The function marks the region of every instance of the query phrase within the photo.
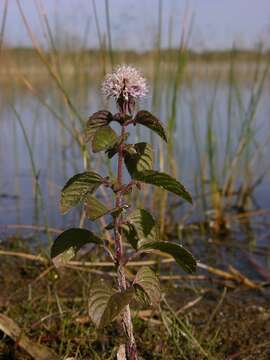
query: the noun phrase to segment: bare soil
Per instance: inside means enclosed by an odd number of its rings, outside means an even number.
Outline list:
[[[162,282],[162,289],[166,295],[167,302],[173,311],[170,311],[166,303],[162,302],[160,308],[149,311],[142,309],[134,313],[134,325],[139,351],[142,359],[189,359],[242,360],[270,360],[270,297],[268,289],[229,288],[224,292],[227,283],[216,285],[210,279],[199,284],[189,281],[171,281]],[[0,311],[14,320],[31,340],[47,346],[55,351],[63,359],[70,357],[77,359],[115,359],[118,346],[123,342],[119,326],[116,322],[106,329],[104,333],[98,334],[87,315],[87,292],[93,274],[89,272],[67,269],[60,272],[36,262],[12,257],[2,256],[0,266]],[[3,333],[0,332],[0,359],[32,359],[29,355]],[[188,303],[190,308],[183,309]]]

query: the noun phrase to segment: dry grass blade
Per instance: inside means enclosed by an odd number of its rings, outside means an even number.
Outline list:
[[[182,307],[178,310],[176,311],[176,315],[185,313],[186,311],[194,306],[202,300],[203,298],[204,297],[200,296],[195,299],[189,302]]]
[[[45,53],[44,53],[39,45],[34,33],[33,32],[28,22],[22,7],[21,4],[20,0],[16,0],[19,12],[28,34],[37,53],[39,57],[42,62],[46,67],[51,77],[55,82],[64,99],[64,100],[69,107],[72,113],[77,117],[81,124],[85,124],[83,119],[78,112],[76,108],[71,100],[58,75],[54,70],[51,65],[49,61],[47,59]]]
[[[256,283],[251,280],[237,270],[231,266],[229,266],[229,272],[201,263],[197,263],[197,267],[226,280],[233,281],[246,287],[255,289],[261,287],[261,284]],[[88,267],[113,267],[115,263],[108,261],[93,262],[85,261],[68,261],[65,267],[74,268],[81,270]],[[26,253],[0,250],[0,255],[7,256],[13,256],[23,258],[32,261],[37,261],[48,265],[48,261],[46,258],[39,255],[34,255]],[[164,275],[159,278],[162,280],[204,280],[207,278],[203,275],[180,275],[168,276]],[[148,260],[144,261],[131,261],[126,265],[129,267],[136,267],[156,265],[158,261],[152,260]],[[172,263],[176,260],[168,258],[160,261],[164,264]]]
[[[200,337],[200,341],[202,341],[203,340],[210,325],[213,320],[218,312],[220,308],[221,307],[226,295],[227,291],[226,287],[225,287],[222,294],[220,299],[213,311],[209,318],[209,319],[202,332]]]
[[[28,260],[37,261],[43,263],[48,263],[48,260],[45,258],[39,255],[34,255],[26,253],[20,252],[8,251],[0,250],[0,255],[9,256],[19,257]]]
[[[249,288],[260,288],[261,285],[254,282],[242,274],[237,270],[231,266],[229,266],[229,272],[224,271],[207,265],[205,264],[199,263],[198,266],[199,267],[227,280],[231,280],[241,284]]]
[[[251,280],[249,279],[232,266],[230,264],[229,266],[229,271],[235,276],[238,281],[247,287],[252,288],[258,288],[258,285]]]
[[[18,345],[34,358],[34,359],[39,360],[60,360],[60,358],[51,350],[43,345],[38,344],[31,341],[27,336],[23,334],[22,329],[10,318],[5,315],[0,314],[0,330],[4,332],[8,336]]]

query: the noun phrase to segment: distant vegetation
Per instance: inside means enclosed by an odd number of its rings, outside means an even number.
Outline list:
[[[191,61],[214,62],[228,62],[233,54],[235,61],[253,62],[258,60],[258,56],[261,60],[270,61],[270,49],[264,52],[253,50],[232,49],[218,50],[196,51],[188,49],[184,49],[185,55]],[[129,63],[142,60],[146,61],[156,56],[158,50],[155,49],[144,51],[126,50],[113,50],[113,55],[116,64],[122,61]],[[2,55],[8,55],[9,60],[15,58],[17,62],[21,60],[27,60],[27,64],[30,65],[39,60],[35,49],[30,47],[19,47],[13,48],[5,47],[3,51]],[[104,49],[84,49],[80,50],[57,50],[58,55],[67,59],[72,58],[79,54],[83,57],[99,58],[108,56],[108,52]],[[183,49],[178,49],[175,48],[171,49],[161,49],[159,52],[160,61],[178,61],[180,51],[183,52]],[[44,51],[49,57],[53,55],[53,50]]]

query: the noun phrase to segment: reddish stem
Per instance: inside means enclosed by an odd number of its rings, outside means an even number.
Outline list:
[[[119,227],[121,220],[122,215],[119,215],[115,220],[115,243],[116,259],[118,264],[120,263],[122,255],[121,232],[120,234]],[[124,142],[119,145],[118,157],[117,178],[117,187],[121,187],[122,185],[123,169],[123,158]],[[122,204],[122,194],[119,190],[116,194],[115,208],[116,207],[120,207]],[[125,128],[126,127],[122,126],[121,133],[122,138],[124,137],[125,133]]]
[[[121,214],[115,218],[114,226],[115,248],[115,254],[117,271],[118,287],[120,291],[124,291],[127,287],[125,275],[123,261],[124,263],[124,256],[122,247],[121,230],[122,214]],[[131,314],[129,304],[125,309],[123,314],[122,321],[122,325],[124,332],[127,336],[126,353],[128,360],[138,360],[137,349],[136,344],[133,332],[133,327],[131,318]],[[117,187],[120,188],[123,186],[123,170],[124,148],[125,144],[122,141],[119,146],[118,155],[117,178]],[[122,191],[116,192],[115,207],[119,207],[122,205],[123,195]],[[126,125],[123,123],[121,130],[121,135],[124,140],[124,138]]]

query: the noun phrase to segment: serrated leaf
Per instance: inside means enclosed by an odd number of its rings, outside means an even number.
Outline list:
[[[121,206],[115,207],[111,209],[109,209],[95,197],[89,194],[88,193],[86,200],[85,208],[86,212],[86,216],[91,220],[94,221],[101,217],[106,215],[110,215],[114,217],[118,216],[121,212],[128,208],[128,204],[124,204]]]
[[[154,116],[154,115],[149,112],[145,110],[140,110],[136,115],[133,122],[141,124],[147,127],[158,134],[166,143],[167,141],[167,135],[165,130],[160,120]]]
[[[87,194],[95,191],[103,182],[103,178],[97,173],[88,171],[88,172],[79,173],[68,180],[61,192],[60,207],[60,211],[64,214],[68,212],[71,208],[75,206],[79,203],[85,198]]]
[[[105,310],[110,298],[116,291],[106,282],[102,279],[100,281],[93,284],[90,290],[89,297],[88,308],[88,312],[91,319],[97,327],[100,327],[101,320]]]
[[[114,145],[117,140],[117,135],[115,131],[109,126],[104,126],[98,129],[97,129],[93,137],[92,144],[92,149],[94,153],[95,153],[106,150]]]
[[[84,136],[85,134],[85,141],[87,142],[92,139],[96,131],[100,128],[107,125],[113,120],[113,116],[110,112],[105,110],[100,110],[102,111],[95,112],[88,120],[85,131]]]
[[[145,243],[149,242],[153,242],[158,240],[159,235],[155,220],[149,212],[143,209],[135,209],[129,216],[127,220],[128,224],[123,224],[123,231],[129,243],[136,249]]]
[[[160,289],[160,285],[159,280],[156,275],[151,269],[151,268],[144,266],[146,267],[143,267],[138,271],[134,280],[133,284],[136,288],[136,286],[140,288],[144,291],[148,298],[151,305],[155,304],[159,304],[161,295]]]
[[[101,244],[102,240],[97,236],[90,231],[86,229],[76,228],[71,228],[66,230],[57,237],[54,242],[51,249],[51,257],[56,267],[62,266],[66,264],[71,258],[73,258],[78,251],[81,247],[88,243]]]
[[[128,139],[129,135],[128,131],[127,133],[124,134],[124,137],[120,136],[116,139],[112,147],[110,147],[105,151],[109,159],[110,159],[118,152],[118,148],[120,144],[120,143],[124,142]]]
[[[156,223],[153,217],[149,212],[144,209],[136,209],[129,215],[128,220],[130,224],[134,226],[138,235],[139,240],[137,246],[140,246],[139,247],[145,243],[150,242],[157,241],[159,236],[157,228]]]
[[[134,226],[130,224],[123,224],[122,223],[121,228],[123,231],[123,233],[128,243],[129,243],[134,247],[132,248],[137,249],[137,245],[139,241],[138,233],[137,232]]]
[[[138,304],[140,304],[145,307],[147,307],[151,306],[151,302],[148,296],[141,287],[137,286],[134,286],[135,293],[134,294],[134,298]]]
[[[132,178],[133,174],[139,172],[152,169],[153,163],[153,154],[151,145],[144,142],[139,143],[132,145],[134,146],[129,146],[126,148],[124,156],[125,164],[129,173]]]
[[[110,324],[123,310],[131,301],[134,295],[134,288],[130,286],[127,290],[119,292],[117,292],[111,296],[104,312],[101,319],[99,327],[103,328],[104,327]]]
[[[86,211],[86,215],[90,220],[94,221],[101,217],[105,215],[109,212],[109,209],[95,197],[89,194],[88,194],[86,199],[85,210]]]
[[[189,193],[181,183],[169,175],[165,173],[152,170],[144,170],[146,171],[139,172],[134,174],[134,179],[135,179],[142,182],[160,187],[177,195],[181,197],[187,201],[187,202],[192,203],[192,199],[190,194]]]
[[[106,326],[112,322],[132,300],[134,293],[134,289],[135,288],[131,287],[124,291],[120,292],[115,290],[105,281],[101,280],[93,285],[90,290],[88,307],[89,315],[92,320],[98,328],[102,328]]]
[[[165,242],[159,242],[147,243],[143,245],[138,249],[142,252],[146,250],[158,250],[162,252],[166,253],[172,256],[175,260],[178,265],[184,270],[189,273],[192,273],[196,271],[196,261],[190,252],[182,246],[178,244],[164,241]]]

